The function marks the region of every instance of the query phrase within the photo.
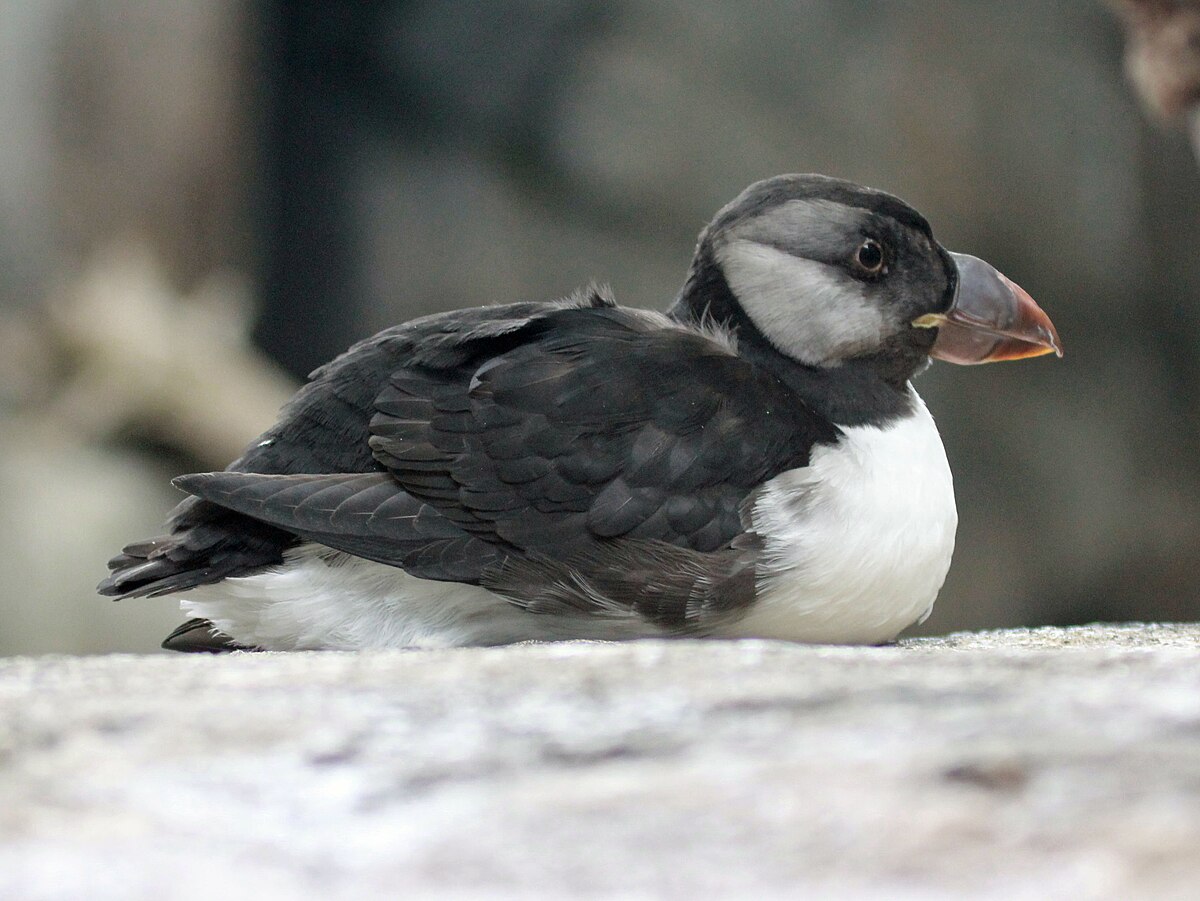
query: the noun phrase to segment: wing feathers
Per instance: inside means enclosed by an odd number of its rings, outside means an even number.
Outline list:
[[[155,591],[212,579],[202,564],[230,535],[264,530],[258,544],[229,556],[227,575],[280,559],[288,541],[303,539],[398,567],[420,577],[484,584],[532,611],[635,614],[673,630],[697,628],[753,598],[753,554],[737,545],[745,531],[738,508],[757,484],[785,469],[805,465],[814,442],[833,440],[837,430],[811,413],[787,388],[710,338],[651,314],[618,310],[603,299],[562,305],[521,305],[435,317],[382,333],[323,369],[286,411],[287,420],[227,472],[186,475],[175,483],[223,514],[194,517],[165,544],[146,542],[128,548],[110,581],[113,594],[144,583]]]
[[[393,374],[377,401],[370,445],[376,457],[408,492],[432,505],[462,528],[515,554],[560,556],[583,551],[598,541],[634,536],[707,551],[733,540],[743,529],[737,506],[763,478],[806,462],[810,446],[830,431],[788,389],[706,337],[647,314],[605,308],[562,310],[547,316],[540,331],[470,370],[449,371],[407,367]],[[582,532],[562,528],[564,517],[584,514]]]
[[[270,475],[234,472],[192,474],[175,479],[174,484],[198,497],[294,533],[309,540],[382,563],[402,567],[423,578],[477,582],[484,568],[500,559],[498,551],[469,536],[427,504],[402,489],[388,473],[304,475]]]

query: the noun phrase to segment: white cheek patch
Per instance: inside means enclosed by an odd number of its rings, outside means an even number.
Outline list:
[[[886,336],[888,329],[882,310],[867,297],[865,288],[831,266],[798,257],[776,248],[747,239],[736,239],[718,248],[716,255],[731,288],[745,312],[769,341],[781,352],[808,365],[833,366],[850,357],[877,348]]]

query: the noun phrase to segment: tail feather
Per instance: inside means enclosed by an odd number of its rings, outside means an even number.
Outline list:
[[[130,544],[107,564],[111,574],[96,587],[99,594],[117,599],[157,596],[217,582],[227,577],[246,575],[283,562],[283,552],[299,540],[296,535],[226,509],[194,498],[184,502],[172,518],[172,534]]]

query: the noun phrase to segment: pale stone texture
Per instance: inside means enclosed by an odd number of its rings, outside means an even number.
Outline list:
[[[1194,898],[1200,881],[1200,625],[1103,627],[965,634],[868,649],[808,647],[766,642],[573,643],[427,652],[0,659],[0,897],[7,899],[448,898]]]

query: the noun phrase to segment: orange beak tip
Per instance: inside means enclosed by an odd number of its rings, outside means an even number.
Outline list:
[[[1025,359],[1053,353],[1058,357],[1063,357],[1062,344],[1051,320],[1022,288],[982,260],[967,255],[951,253],[959,275],[954,301],[944,314],[926,314],[912,323],[919,327],[937,326],[939,330],[931,355],[936,358],[960,364],[973,364]]]

